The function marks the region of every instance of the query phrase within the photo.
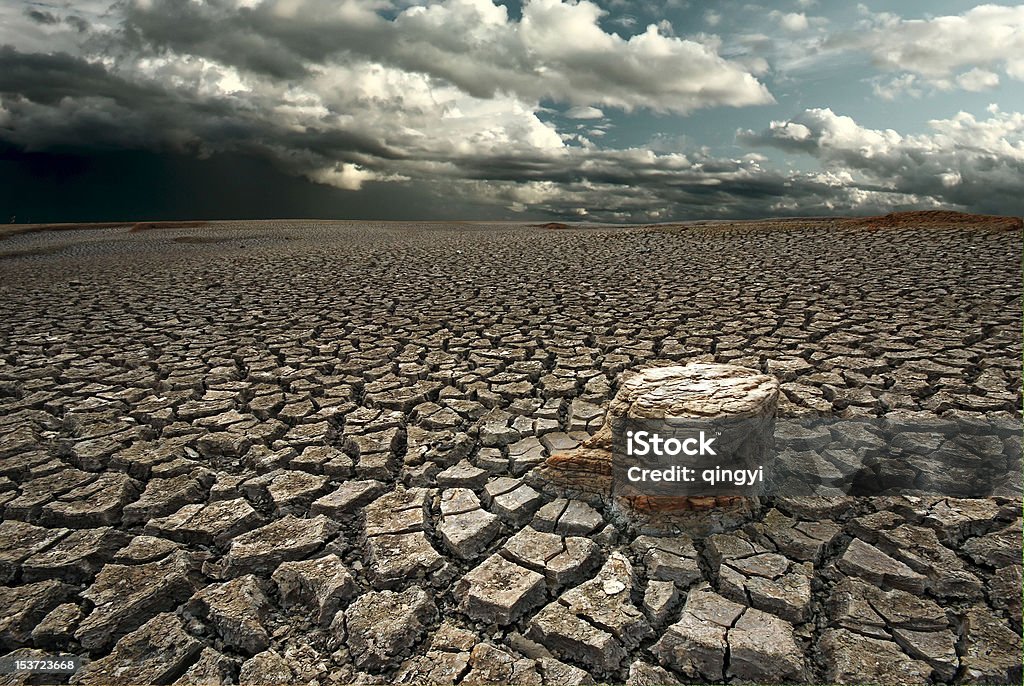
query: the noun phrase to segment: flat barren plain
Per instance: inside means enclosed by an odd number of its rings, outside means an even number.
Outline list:
[[[767,498],[747,526],[708,537],[635,535],[599,501],[579,501],[531,484],[530,472],[553,453],[571,449],[596,431],[623,372],[655,364],[718,361],[748,366],[779,378],[781,416],[881,417],[886,415],[1009,416],[1021,410],[1021,232],[991,223],[905,222],[879,226],[824,220],[615,228],[511,225],[279,221],[108,227],[8,235],[0,245],[0,654],[26,658],[72,653],[89,661],[72,676],[8,675],[4,683],[386,683],[537,684],[723,682],[1019,683],[1021,667],[1021,502],[1010,498],[889,497]]]

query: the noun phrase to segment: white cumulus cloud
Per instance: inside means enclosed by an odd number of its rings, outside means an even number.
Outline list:
[[[777,18],[781,27],[788,31],[797,32],[807,30],[809,26],[807,16],[803,13],[777,13]]]
[[[977,92],[991,89],[999,85],[999,76],[994,72],[978,68],[974,68],[958,76],[957,81],[961,88],[968,91]]]
[[[589,106],[579,106],[568,109],[565,114],[568,118],[585,120],[588,119],[599,119],[604,117],[604,113],[600,109]]]
[[[998,85],[999,70],[1013,79],[1024,80],[1024,5],[1010,6],[983,4],[958,15],[948,15],[922,19],[906,19],[891,13],[869,14],[863,24],[854,30],[832,35],[822,46],[827,50],[853,50],[867,53],[878,68],[901,75],[883,87],[892,95],[908,82],[905,75],[916,75],[915,87],[925,84],[941,91],[958,86],[966,90],[984,90]]]
[[[529,101],[545,99],[574,105],[684,113],[704,107],[753,105],[773,102],[773,96],[749,69],[718,54],[716,43],[677,37],[668,21],[651,24],[644,30],[625,38],[601,26],[608,13],[590,0],[526,0],[518,19],[511,18],[505,6],[490,0],[447,0],[404,7],[379,0],[266,0],[248,9],[216,3],[182,3],[175,0],[150,0],[114,6],[123,9],[126,29],[143,42],[205,57],[279,78],[299,78],[323,64],[364,60],[431,76],[479,98],[510,95]],[[391,10],[389,17],[378,12],[383,9]]]
[[[856,185],[924,197],[962,206],[983,206],[991,211],[1012,212],[1020,213],[1019,192],[1024,186],[1024,113],[1004,112],[992,105],[984,119],[967,112],[960,112],[949,118],[928,121],[929,132],[907,136],[891,129],[874,129],[860,125],[853,118],[837,114],[828,108],[809,109],[790,120],[772,122],[769,128],[760,132],[742,131],[739,138],[748,143],[768,145],[792,152],[804,152],[816,158],[829,170],[851,173]]]

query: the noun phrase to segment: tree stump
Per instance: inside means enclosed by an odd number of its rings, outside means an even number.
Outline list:
[[[666,533],[681,532],[704,535],[733,528],[746,521],[759,505],[756,497],[728,496],[618,496],[613,492],[612,451],[628,420],[655,420],[673,418],[718,421],[743,420],[744,435],[736,438],[750,454],[767,457],[773,445],[774,419],[778,404],[779,388],[776,378],[734,365],[694,363],[684,366],[656,367],[630,373],[611,402],[602,428],[578,448],[550,456],[536,472],[538,480],[571,497],[611,502],[613,513],[620,515],[636,530],[642,533]]]

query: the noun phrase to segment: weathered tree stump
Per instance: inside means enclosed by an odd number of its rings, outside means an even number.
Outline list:
[[[731,528],[745,521],[759,505],[756,497],[728,496],[617,496],[613,491],[612,467],[613,447],[630,420],[656,420],[670,418],[704,420],[740,427],[744,435],[723,436],[723,441],[737,445],[754,459],[767,456],[773,445],[774,418],[777,409],[779,390],[776,378],[734,365],[694,363],[685,366],[655,367],[628,374],[610,405],[604,423],[599,431],[577,449],[551,456],[536,472],[538,480],[569,496],[612,503],[613,512],[620,514],[637,530],[646,533],[667,533],[677,531],[703,535]]]

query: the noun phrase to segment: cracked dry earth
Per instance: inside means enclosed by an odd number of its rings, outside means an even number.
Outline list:
[[[1019,682],[1021,667],[1021,501],[896,497],[768,499],[749,525],[705,538],[636,536],[603,507],[534,488],[523,477],[553,452],[572,448],[597,429],[622,371],[650,364],[701,360],[742,364],[777,376],[782,384],[781,416],[828,412],[855,418],[904,411],[962,416],[1019,412],[1021,381],[1020,233],[948,228],[875,231],[826,225],[717,225],[678,230],[592,229],[549,231],[526,226],[253,222],[193,230],[91,230],[17,236],[0,245],[0,652],[24,656],[72,652],[90,660],[71,683],[498,683],[537,684],[719,682]]]

